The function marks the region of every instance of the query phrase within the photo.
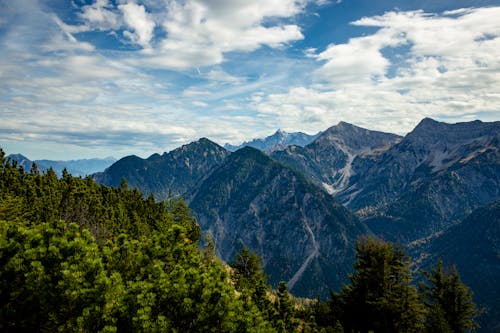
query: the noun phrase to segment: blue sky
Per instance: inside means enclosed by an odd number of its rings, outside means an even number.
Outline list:
[[[22,153],[31,158],[67,159],[135,154],[144,157],[156,152],[167,151],[201,137],[207,137],[219,143],[234,143],[269,135],[278,129],[315,133],[343,120],[367,128],[402,134],[408,132],[425,116],[448,122],[500,120],[500,1],[466,1],[248,0],[0,0],[0,146],[8,153]]]

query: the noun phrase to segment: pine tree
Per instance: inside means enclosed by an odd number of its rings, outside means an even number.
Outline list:
[[[236,289],[240,291],[249,290],[253,293],[259,286],[266,283],[267,279],[261,266],[261,258],[255,253],[250,251],[247,247],[243,246],[241,250],[230,264],[234,271],[233,272],[232,277],[235,283]]]
[[[430,272],[423,272],[427,280],[427,284],[421,284],[420,288],[424,297],[424,304],[428,310],[425,323],[428,332],[450,332],[457,333],[473,331],[480,326],[474,320],[481,312],[474,303],[471,290],[461,282],[459,274],[455,266],[444,270],[442,261],[439,259],[436,265]]]
[[[355,271],[350,277],[351,284],[345,286],[339,296],[343,312],[342,324],[346,331],[367,332],[371,330],[377,332],[419,332],[422,328],[423,314],[424,310],[417,293],[416,288],[411,285],[412,279],[408,258],[404,253],[401,247],[370,237],[359,240],[356,246],[356,261],[354,265]]]
[[[277,295],[277,299],[275,305],[277,310],[278,322],[278,332],[293,332],[297,326],[297,323],[294,317],[294,310],[293,305],[288,292],[286,282],[281,281],[278,286]]]

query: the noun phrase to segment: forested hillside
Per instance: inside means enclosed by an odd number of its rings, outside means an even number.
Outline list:
[[[6,332],[38,330],[42,332],[64,331],[107,332],[218,332],[275,331],[270,322],[264,319],[256,305],[248,298],[238,297],[228,279],[228,272],[208,250],[204,252],[199,250],[200,230],[183,201],[157,202],[151,197],[144,199],[140,191],[128,189],[126,185],[114,188],[97,185],[90,179],[75,178],[65,172],[60,180],[51,169],[42,175],[35,168],[31,174],[5,162],[4,153],[0,152],[0,331]]]
[[[117,188],[98,185],[91,179],[75,178],[65,171],[60,179],[51,169],[42,174],[34,166],[29,174],[16,165],[6,161],[4,154],[0,149],[0,331],[81,332],[344,332],[344,328],[358,332],[438,332],[464,332],[476,327],[475,317],[479,314],[472,300],[472,294],[461,282],[456,270],[444,270],[440,264],[426,274],[427,282],[418,290],[414,287],[408,259],[401,247],[372,238],[363,238],[357,241],[354,271],[340,293],[332,293],[329,301],[297,299],[288,294],[286,282],[280,282],[276,291],[271,291],[261,265],[261,258],[243,247],[229,266],[224,266],[215,256],[214,243],[208,238],[204,249],[200,250],[200,229],[183,201],[156,202],[151,195],[145,200],[143,194],[123,183]]]
[[[281,280],[287,281],[290,289],[294,294],[305,297],[328,296],[332,289],[339,290],[352,269],[356,239],[370,232],[357,218],[341,205],[332,200],[326,192],[308,182],[304,176],[284,166],[257,149],[246,147],[231,154],[196,190],[195,194],[190,200],[190,207],[195,212],[202,230],[211,234],[218,249],[218,254],[223,260],[230,261],[243,245],[263,256],[264,269],[272,285],[277,287]]]

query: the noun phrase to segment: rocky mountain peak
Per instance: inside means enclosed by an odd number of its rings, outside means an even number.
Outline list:
[[[310,143],[317,138],[319,134],[311,135],[301,132],[297,132],[289,133],[279,128],[275,133],[262,139],[254,139],[250,141],[245,142],[238,146],[227,144],[224,147],[228,150],[235,151],[243,147],[248,146],[258,149],[265,152],[270,153],[274,151],[282,150],[291,145],[296,145],[302,147]]]
[[[314,143],[320,145],[330,145],[335,144],[342,150],[347,153],[356,154],[383,147],[390,146],[401,140],[401,137],[394,134],[387,133],[365,129],[349,123],[341,121],[336,125],[331,127],[324,132],[316,139]]]
[[[475,139],[500,135],[500,122],[484,122],[477,120],[470,122],[463,122],[452,124],[437,121],[429,118],[425,118],[404,138],[415,143],[420,142],[423,144],[430,144],[445,143],[452,144],[463,143]]]

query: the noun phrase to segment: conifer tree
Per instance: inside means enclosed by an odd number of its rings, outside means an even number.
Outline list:
[[[363,332],[373,331],[378,332],[421,332],[422,326],[424,309],[419,299],[416,288],[411,285],[412,279],[409,266],[409,261],[401,247],[370,237],[359,239],[356,246],[356,261],[354,265],[355,271],[350,277],[351,284],[345,286],[339,296],[343,307],[342,324],[346,331]]]
[[[277,297],[275,304],[277,310],[278,322],[278,332],[294,332],[295,328],[297,327],[297,323],[294,317],[294,310],[293,305],[288,292],[286,282],[282,281],[278,284]]]
[[[444,270],[442,261],[439,259],[436,265],[430,272],[423,272],[427,280],[427,284],[421,284],[420,288],[424,297],[424,304],[428,310],[425,323],[427,332],[431,332],[444,333],[448,332],[459,333],[473,331],[480,326],[474,320],[481,312],[476,306],[473,300],[471,290],[461,282],[459,274],[455,266]]]
[[[249,290],[253,293],[256,289],[259,286],[266,283],[267,279],[261,266],[261,258],[255,253],[250,251],[247,247],[243,246],[241,250],[230,264],[234,271],[232,277],[235,283],[236,289],[240,291]]]

